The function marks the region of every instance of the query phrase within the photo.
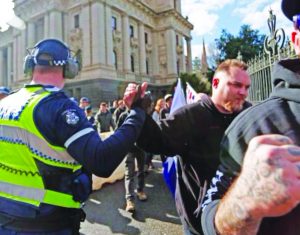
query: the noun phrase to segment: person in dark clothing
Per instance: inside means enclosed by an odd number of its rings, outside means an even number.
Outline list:
[[[118,106],[115,110],[113,114],[113,119],[115,123],[118,123],[119,122],[119,118],[122,113],[127,111],[126,105],[125,104],[123,100],[119,100],[118,102]]]
[[[86,106],[85,109],[85,113],[86,117],[88,120],[92,125],[95,130],[97,130],[97,126],[95,120],[95,118],[92,112],[92,108],[90,104],[89,106]]]
[[[219,65],[214,76],[212,87],[213,89],[211,98],[203,99],[193,104],[187,105],[177,110],[157,125],[153,119],[147,116],[140,136],[138,139],[138,145],[146,151],[157,154],[174,155],[180,155],[177,168],[177,182],[175,196],[176,206],[182,222],[185,234],[202,234],[201,226],[199,202],[203,195],[203,187],[210,182],[219,164],[219,145],[225,130],[236,116],[239,113],[244,109],[245,102],[250,84],[250,78],[246,71],[247,67],[246,64],[238,60],[227,60]]]
[[[99,109],[95,116],[95,121],[97,128],[98,132],[101,133],[107,132],[111,131],[115,129],[116,125],[111,113],[109,111],[105,102],[101,102]]]
[[[300,68],[300,59],[286,59],[278,62],[274,65],[272,79],[274,88],[268,99],[246,111],[237,117],[227,130],[221,144],[220,159],[221,163],[202,204],[203,211],[202,216],[202,223],[205,235],[222,234],[294,235],[298,235],[300,231],[300,186],[299,182],[300,148],[300,78],[299,74]],[[285,15],[294,22],[295,30],[292,34],[292,40],[294,44],[296,53],[300,56],[300,2],[296,0],[282,0],[282,9]]]
[[[132,213],[135,212],[135,204],[134,202],[135,196],[134,192],[135,188],[134,184],[135,168],[136,170],[135,163],[135,159],[137,163],[137,190],[136,197],[141,201],[147,201],[147,196],[144,191],[145,181],[145,174],[144,170],[145,160],[145,152],[134,144],[130,150],[127,154],[125,158],[125,176],[124,180],[125,186],[125,192],[126,206],[125,210]],[[117,124],[117,128],[121,127],[124,122],[129,114],[130,113],[129,109],[125,109],[127,110],[120,114],[118,123]]]
[[[115,111],[118,107],[118,100],[114,100],[112,105],[113,106],[109,107],[109,112],[110,110],[111,114],[114,114]]]
[[[124,98],[131,111],[123,125],[109,138],[102,140],[87,119],[82,109],[76,104],[61,90],[64,86],[65,78],[74,78],[78,72],[78,63],[71,55],[71,51],[65,43],[56,39],[46,39],[37,43],[31,53],[25,58],[24,71],[28,76],[32,76],[31,83],[1,100],[0,105],[0,214],[0,234],[53,235],[79,235],[80,221],[84,221],[85,216],[82,209],[83,203],[88,197],[92,190],[91,173],[103,177],[109,177],[119,164],[136,140],[139,134],[145,119],[145,112],[140,99],[147,86],[143,85],[137,89],[132,89],[130,83],[125,91]]]

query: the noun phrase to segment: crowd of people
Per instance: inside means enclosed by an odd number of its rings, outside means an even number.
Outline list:
[[[160,154],[163,162],[166,156],[177,155],[175,199],[176,207],[182,223],[184,235],[212,235],[251,234],[274,235],[298,235],[300,230],[300,160],[300,75],[300,59],[289,59],[280,61],[274,65],[272,80],[274,89],[268,99],[253,106],[246,100],[251,82],[245,62],[235,59],[228,59],[219,64],[212,79],[212,95],[205,95],[193,104],[186,105],[170,113],[174,94],[167,94],[154,102],[147,91],[147,84],[128,83],[122,99],[114,101],[111,108],[106,102],[99,103],[99,110],[95,112],[88,97],[82,97],[79,102],[63,93],[65,79],[73,79],[78,74],[78,63],[71,55],[69,47],[62,41],[55,39],[46,39],[37,43],[32,52],[25,57],[24,72],[33,79],[21,89],[11,92],[7,87],[0,87],[0,234],[53,235],[79,235],[80,223],[86,218],[81,206],[92,191],[92,174],[108,178],[125,158],[125,189],[126,211],[135,212],[135,198],[146,202],[145,181],[145,165],[147,170],[152,166],[152,154]],[[282,0],[282,12],[293,22],[294,28],[291,39],[297,55],[300,56],[300,3],[296,0]],[[101,133],[112,132],[109,137],[101,140]],[[135,194],[134,180],[137,175],[137,186]]]

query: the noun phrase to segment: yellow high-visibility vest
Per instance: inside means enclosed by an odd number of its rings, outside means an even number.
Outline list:
[[[38,167],[35,161],[36,159],[50,166],[67,169],[73,172],[80,169],[81,165],[67,153],[66,148],[52,145],[44,138],[35,125],[33,115],[34,109],[39,102],[51,94],[51,92],[44,89],[40,86],[33,86],[31,87],[26,87],[0,101],[0,196],[13,200],[22,202],[37,206],[42,203],[69,208],[80,208],[81,204],[73,199],[73,195],[52,190],[46,188],[43,182],[43,174]]]

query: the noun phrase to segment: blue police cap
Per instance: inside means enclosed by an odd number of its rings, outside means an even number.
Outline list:
[[[70,57],[70,51],[67,45],[61,41],[57,39],[46,39],[39,42],[35,45],[35,49],[33,53],[34,57],[34,63],[36,64],[50,66],[61,66],[65,65]],[[41,58],[38,57],[41,55],[47,55],[52,58],[49,59]]]

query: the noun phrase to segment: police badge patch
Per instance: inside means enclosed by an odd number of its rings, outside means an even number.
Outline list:
[[[77,114],[76,110],[72,109],[68,109],[70,110],[66,110],[63,114],[63,115],[65,118],[66,123],[70,125],[76,125],[79,121],[80,119],[78,115]]]

